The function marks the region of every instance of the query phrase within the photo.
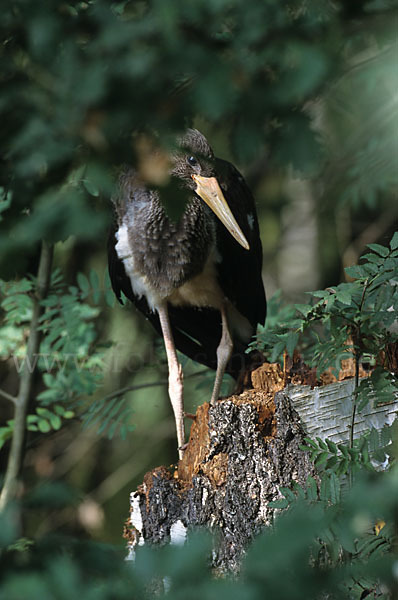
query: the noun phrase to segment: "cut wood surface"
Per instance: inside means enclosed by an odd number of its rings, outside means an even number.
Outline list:
[[[305,436],[329,438],[336,442],[348,441],[352,410],[352,395],[354,383],[352,378],[314,387],[301,384],[313,378],[313,371],[300,376],[292,371],[287,375],[279,366],[266,363],[252,373],[252,389],[225,399],[212,406],[206,403],[199,407],[192,425],[189,442],[183,458],[175,468],[162,466],[147,473],[137,491],[131,494],[131,507],[125,530],[131,558],[136,543],[181,543],[185,539],[186,531],[198,526],[203,526],[217,533],[217,545],[212,556],[212,567],[221,572],[238,571],[242,555],[250,541],[263,527],[271,524],[276,510],[268,504],[282,497],[280,487],[291,487],[294,482],[304,485],[309,475],[317,476],[308,454],[300,449]],[[356,416],[355,437],[372,427],[379,429],[393,421],[398,411],[398,399],[382,406],[370,406]]]

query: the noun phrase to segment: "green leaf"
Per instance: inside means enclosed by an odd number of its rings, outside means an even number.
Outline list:
[[[327,460],[329,455],[328,452],[321,452],[317,457],[315,461],[315,465],[317,466],[321,466],[322,464],[326,463]]]
[[[290,332],[287,337],[286,342],[286,348],[287,352],[290,357],[293,357],[294,351],[297,345],[299,338],[299,334],[295,332]]]
[[[382,446],[384,447],[389,445],[394,439],[394,425],[390,426],[386,425],[381,429],[380,434],[380,441]]]
[[[337,456],[333,456],[328,459],[328,460],[325,467],[327,469],[332,469],[338,464],[338,460]]]
[[[118,421],[115,421],[109,425],[107,432],[107,438],[110,440],[112,440],[114,436],[119,423]]]
[[[322,450],[327,451],[328,449],[328,447],[326,443],[319,437],[316,438],[319,446]]]
[[[89,194],[95,197],[99,197],[99,191],[98,187],[94,184],[94,182],[88,179],[83,179],[82,182],[85,188]]]
[[[352,448],[348,447],[348,452],[351,458],[354,462],[357,462],[359,458],[360,453],[359,449],[355,448]]]
[[[289,488],[287,487],[280,487],[280,491],[285,497],[289,502],[291,502],[295,501],[296,497],[295,493]]]
[[[398,249],[398,231],[397,231],[395,232],[394,232],[393,236],[390,242],[390,246],[391,250],[395,250]]]
[[[278,358],[282,356],[286,346],[285,347],[285,342],[281,341],[278,341],[273,347],[273,349],[271,355],[271,362],[275,362],[279,359]]]
[[[105,298],[106,304],[112,308],[113,307],[114,307],[116,300],[115,296],[113,292],[109,290],[106,290],[105,294]]]
[[[389,249],[379,244],[373,243],[369,244],[367,244],[367,247],[382,257],[384,257],[388,256],[389,252]]]
[[[311,501],[316,501],[318,497],[318,488],[316,480],[312,477],[310,475],[307,479],[307,491],[308,499]]]
[[[13,428],[11,427],[0,427],[0,449],[5,444],[7,440],[11,438],[13,434]]]
[[[374,427],[372,427],[370,431],[369,438],[369,447],[371,452],[372,452],[380,448],[380,436],[378,430]]]
[[[306,443],[314,449],[317,450],[318,448],[318,446],[316,442],[310,438],[309,437],[305,437],[304,440]]]
[[[86,297],[90,292],[90,285],[89,281],[86,276],[82,273],[80,271],[77,275],[77,281],[80,288],[83,294],[83,297]]]
[[[50,423],[46,420],[44,419],[40,419],[38,422],[38,426],[39,430],[43,433],[48,433],[50,430],[51,432],[51,427]]]
[[[38,415],[32,414],[28,414],[26,418],[26,422],[29,424],[33,423],[37,423],[39,419]]]
[[[344,457],[348,459],[349,457],[348,447],[345,444],[339,443],[337,446],[341,452]]]
[[[62,425],[62,421],[60,417],[58,415],[51,413],[50,414],[49,419],[51,426],[54,430],[58,430],[60,429]]]
[[[37,414],[41,417],[49,418],[52,414],[47,408],[41,407],[37,407],[36,410]]]
[[[340,481],[336,474],[332,472],[329,476],[330,480],[330,499],[333,504],[338,504],[336,503],[340,502],[341,497],[340,492],[341,488]]]
[[[327,475],[322,478],[321,482],[320,493],[320,499],[323,501],[328,501],[330,497],[331,493],[330,492],[330,480],[328,476]]]
[[[344,269],[348,276],[354,279],[360,279],[367,278],[368,274],[364,268],[363,266],[355,265],[354,266],[346,267]]]
[[[296,495],[296,498],[301,500],[305,500],[306,496],[306,492],[303,488],[303,487],[298,484],[298,482],[294,481],[292,486],[294,491]]]
[[[362,267],[367,274],[373,276],[377,275],[379,273],[379,269],[377,265],[370,263],[365,263]]]
[[[373,253],[368,253],[366,254],[361,256],[361,257],[362,260],[366,260],[375,264],[379,265],[383,264],[384,260],[382,256],[381,258],[380,256]]]
[[[53,389],[48,389],[43,391],[38,394],[37,398],[38,400],[46,402],[50,402],[58,398],[58,393],[56,389],[52,388]]]
[[[302,451],[307,452],[312,452],[311,447],[303,445],[300,445],[299,447]]]
[[[349,528],[345,527],[337,522],[333,524],[333,530],[342,547],[348,552],[352,554],[356,552],[355,540]]]
[[[336,296],[337,300],[343,303],[343,304],[350,305],[352,300],[352,297],[350,292],[346,289],[341,289],[336,292]]]
[[[338,450],[337,446],[334,442],[327,438],[325,441],[330,452],[334,454],[337,454]]]
[[[28,424],[27,427],[28,431],[33,431],[35,432],[39,430],[37,425],[32,423]]]
[[[93,269],[91,269],[89,276],[91,284],[93,291],[93,303],[98,304],[100,300],[101,294],[99,279],[97,272]]]
[[[349,465],[349,460],[345,458],[339,463],[339,464],[336,470],[336,475],[339,477],[343,475],[347,472]]]
[[[369,453],[368,447],[367,446],[362,449],[362,460],[365,466],[367,466],[371,465]]]
[[[297,310],[306,317],[311,312],[312,308],[312,306],[307,304],[296,304],[294,305]]]

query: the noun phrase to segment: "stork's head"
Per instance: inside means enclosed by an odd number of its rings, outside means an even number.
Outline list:
[[[249,245],[230,209],[219,184],[214,166],[214,154],[205,137],[197,129],[189,129],[178,141],[179,150],[173,156],[173,164],[171,175],[181,180],[185,186],[193,190],[211,209],[232,235],[245,249],[249,249]]]
[[[196,190],[196,184],[192,176],[215,177],[214,162],[214,154],[206,138],[197,129],[188,129],[185,134],[177,140],[178,146],[178,150],[173,154],[171,174],[181,180],[186,187]]]

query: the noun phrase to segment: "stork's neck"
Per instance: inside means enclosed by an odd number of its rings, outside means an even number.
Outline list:
[[[137,277],[145,277],[149,286],[158,292],[161,297],[168,297],[171,292],[202,271],[207,259],[215,244],[215,225],[212,213],[194,193],[188,191],[189,197],[184,211],[178,222],[173,222],[168,216],[158,194],[147,189],[136,190],[130,202],[126,203],[124,214],[119,214],[119,223],[124,227],[127,234],[128,250]]]
[[[132,245],[139,246],[135,242],[139,236],[141,244],[139,248],[156,251],[160,244],[166,256],[173,247],[180,247],[193,254],[198,254],[204,246],[208,248],[209,244],[214,242],[215,230],[213,215],[204,202],[187,189],[187,197],[185,205],[185,209],[177,220],[170,218],[162,202],[157,193],[146,191],[150,196],[150,200],[142,201],[139,194],[128,207],[126,223],[133,234]]]

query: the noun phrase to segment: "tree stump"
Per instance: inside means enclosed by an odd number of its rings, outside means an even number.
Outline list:
[[[352,401],[353,379],[313,388],[309,385],[302,385],[309,377],[308,373],[286,386],[286,376],[277,365],[264,364],[252,374],[253,389],[225,399],[212,406],[206,403],[199,407],[192,425],[189,442],[183,458],[175,468],[159,467],[147,473],[137,491],[131,494],[131,512],[125,530],[131,559],[136,544],[180,543],[185,539],[187,530],[200,526],[207,528],[215,533],[216,544],[211,559],[213,568],[220,572],[238,572],[243,553],[252,539],[263,527],[271,524],[276,510],[268,504],[283,497],[280,488],[291,487],[294,482],[304,486],[309,475],[316,477],[316,471],[307,453],[300,449],[306,435],[332,438],[336,441],[348,440]],[[388,405],[361,414],[357,435],[373,426],[380,428],[386,423],[391,423],[398,411],[398,400]]]

